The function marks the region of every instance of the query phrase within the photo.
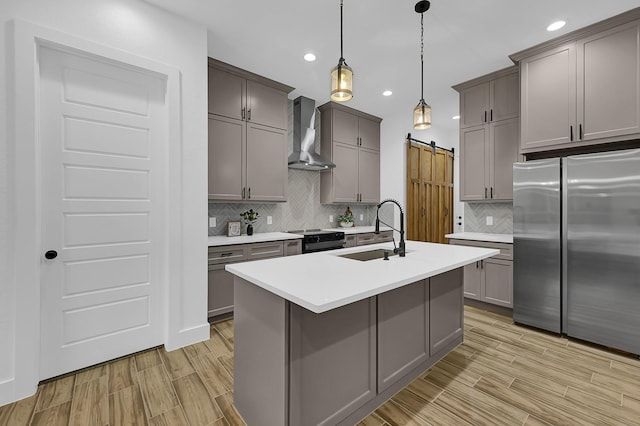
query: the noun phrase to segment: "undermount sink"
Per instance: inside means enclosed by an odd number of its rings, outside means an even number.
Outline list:
[[[364,251],[338,255],[340,257],[356,260],[362,261],[366,261],[384,258],[384,253],[387,252],[389,257],[397,255],[392,249],[374,249],[372,250]]]

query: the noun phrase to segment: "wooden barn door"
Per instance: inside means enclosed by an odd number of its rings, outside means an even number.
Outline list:
[[[407,141],[407,239],[421,241],[444,243],[449,241],[443,236],[453,231],[453,154],[447,150],[436,149],[435,154],[430,146]]]

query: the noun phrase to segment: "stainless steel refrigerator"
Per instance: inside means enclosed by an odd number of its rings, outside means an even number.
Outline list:
[[[640,355],[640,150],[636,149],[532,161],[514,164],[513,221],[514,244],[513,317],[515,322],[563,334]]]

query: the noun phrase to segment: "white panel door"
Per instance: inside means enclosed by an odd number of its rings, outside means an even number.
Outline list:
[[[40,379],[48,378],[161,344],[162,340],[162,271],[164,247],[161,185],[167,135],[164,80],[144,71],[95,57],[42,47],[39,51],[40,75],[40,125],[42,185],[42,245],[44,253],[50,250],[57,252],[57,257],[49,259],[42,253]]]

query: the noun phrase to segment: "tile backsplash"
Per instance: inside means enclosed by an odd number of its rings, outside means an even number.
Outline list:
[[[208,236],[227,235],[227,221],[241,221],[240,213],[249,209],[253,209],[259,212],[260,217],[254,224],[254,232],[276,232],[305,229],[338,227],[337,217],[345,212],[348,205],[330,205],[320,203],[320,172],[288,169],[288,200],[283,203],[256,203],[246,202],[242,203],[210,202],[208,206],[208,216],[216,218],[217,226],[208,228]],[[356,226],[371,225],[375,224],[376,206],[349,205],[354,215]],[[380,210],[380,218],[384,221],[392,224],[394,215],[393,206],[385,205]],[[267,224],[267,216],[272,216],[272,224]],[[329,215],[333,215],[334,223],[329,222]],[[246,227],[242,225],[242,234],[246,233]]]
[[[487,233],[510,234],[513,232],[513,220],[512,203],[465,203],[464,212],[464,232],[482,232]],[[487,217],[492,216],[493,225],[487,225]]]

